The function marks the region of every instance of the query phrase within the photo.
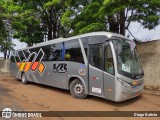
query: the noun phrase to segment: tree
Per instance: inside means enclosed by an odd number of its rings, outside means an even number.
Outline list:
[[[91,3],[86,5],[79,16],[75,19],[76,24],[74,25],[76,26],[73,33],[75,34],[79,34],[95,31],[106,31],[107,29],[106,30],[106,25],[105,18],[100,18],[99,15],[99,10],[102,5],[102,1],[100,0],[93,0]]]
[[[64,33],[61,33],[62,25],[61,27],[60,20],[62,15],[65,10],[64,1],[60,0],[51,0],[45,3],[44,4],[45,9],[46,9],[48,14],[47,17],[47,22],[48,36],[48,40],[50,40],[61,36]]]
[[[86,22],[84,14],[82,13],[86,5],[90,3],[90,0],[66,0],[64,4],[64,5],[66,8],[64,13],[62,14],[61,21],[60,20],[63,30],[62,28],[63,34],[66,37],[75,35],[79,34],[79,30],[83,28],[86,25],[82,24],[84,23],[85,20]]]
[[[160,1],[158,0],[150,0],[152,1],[144,0],[104,0],[103,3],[103,4],[100,10],[100,13],[103,13],[104,17],[106,15],[107,20],[110,27],[109,26],[109,31],[111,31],[119,33],[123,35],[125,35],[125,30],[127,30],[130,32],[131,36],[132,34],[129,29],[129,25],[132,24],[130,23],[136,21],[140,23],[145,28],[151,29],[156,28],[154,27],[158,25],[158,21],[160,17]],[[116,27],[113,26],[118,26],[118,28]]]
[[[20,39],[20,41],[25,42],[30,46],[34,44],[34,43],[38,43],[44,41],[53,39],[58,37],[63,36],[63,28],[60,23],[60,20],[62,15],[66,8],[67,7],[62,4],[65,3],[61,0],[31,0],[25,1],[21,0],[17,1],[18,0],[13,0],[13,2],[11,3],[9,8],[11,13],[13,16],[12,26],[14,30],[14,37]]]
[[[64,14],[62,15],[61,22],[62,26],[68,31],[69,31],[70,35],[69,36],[90,32],[95,31],[106,31],[106,26],[105,19],[99,17],[99,10],[102,5],[102,0],[84,0],[86,1],[78,0],[77,2],[73,3],[73,0],[65,4],[69,7],[68,8]]]
[[[4,0],[0,1],[0,27],[1,25],[0,30],[0,51],[3,52],[4,56],[4,59],[8,59],[10,55],[10,50],[13,50],[13,47],[14,45],[11,40],[11,30],[10,25],[11,27],[10,23],[8,13],[5,2],[3,1]]]
[[[129,29],[130,22],[136,21],[140,22],[145,28],[153,29],[158,23],[160,7],[160,1],[158,0],[146,1],[148,0],[75,0],[64,0],[66,1],[58,0],[30,0],[26,1],[22,0],[7,0],[7,5],[6,7],[9,14],[8,15],[9,22],[12,26],[13,37],[18,39],[23,42],[25,42],[30,46],[36,43],[49,40],[60,37],[66,37],[80,34],[95,31],[109,31],[125,35],[125,31],[128,30],[132,36],[132,34]]]
[[[159,16],[160,12],[160,1],[158,0],[146,1],[148,0],[86,0],[84,5],[77,2],[73,4],[73,0],[70,0],[72,4],[68,7],[68,9],[63,15],[61,21],[62,25],[70,31],[71,35],[75,35],[88,32],[97,31],[109,31],[120,34],[125,35],[125,31],[128,30],[132,36],[133,36],[129,29],[129,24],[130,26],[131,22],[137,21],[137,22],[141,23],[144,28],[152,29],[156,26],[158,25]],[[80,4],[79,5],[79,10],[77,6],[77,8],[73,9],[76,3]]]
[[[8,10],[10,13],[12,17],[11,23],[13,30],[13,37],[18,39],[22,42],[25,42],[29,45],[27,46],[31,46],[35,43],[38,43],[43,41],[43,29],[40,23],[41,21],[39,20],[41,20],[39,16],[40,16],[39,11],[36,10],[34,4],[32,2],[28,1],[24,1],[18,0],[20,1],[14,0],[12,1],[14,2],[8,2]]]

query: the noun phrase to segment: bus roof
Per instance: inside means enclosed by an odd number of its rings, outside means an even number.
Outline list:
[[[87,33],[71,37],[65,38],[59,38],[51,40],[44,42],[39,43],[33,46],[17,50],[16,51],[24,50],[27,49],[39,47],[51,44],[62,42],[71,40],[76,39],[82,38],[85,37],[93,36],[98,35],[102,35],[108,37],[106,38],[117,37],[125,39],[129,40],[131,40],[126,37],[120,34],[116,34],[116,33],[101,31],[103,32],[95,32]]]

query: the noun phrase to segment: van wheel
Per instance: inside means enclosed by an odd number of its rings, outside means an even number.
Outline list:
[[[72,81],[70,85],[70,92],[71,94],[74,98],[83,99],[87,97],[87,94],[85,92],[85,88],[83,84],[80,80],[76,79]]]
[[[26,78],[25,73],[22,73],[21,78],[21,80],[23,84],[27,84],[28,82]]]

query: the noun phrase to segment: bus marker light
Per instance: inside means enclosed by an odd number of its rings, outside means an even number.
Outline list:
[[[112,92],[112,88],[111,90],[109,87],[108,92]]]
[[[134,81],[133,80],[132,85],[138,85],[140,83],[138,81]]]
[[[98,80],[99,78],[95,76],[94,75],[92,79],[94,80]]]

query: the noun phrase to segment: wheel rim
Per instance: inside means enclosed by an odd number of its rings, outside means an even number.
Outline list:
[[[25,75],[23,73],[22,78],[22,82],[25,82]]]
[[[80,84],[76,84],[74,88],[75,93],[79,95],[83,93],[84,89],[83,85],[79,83]]]

